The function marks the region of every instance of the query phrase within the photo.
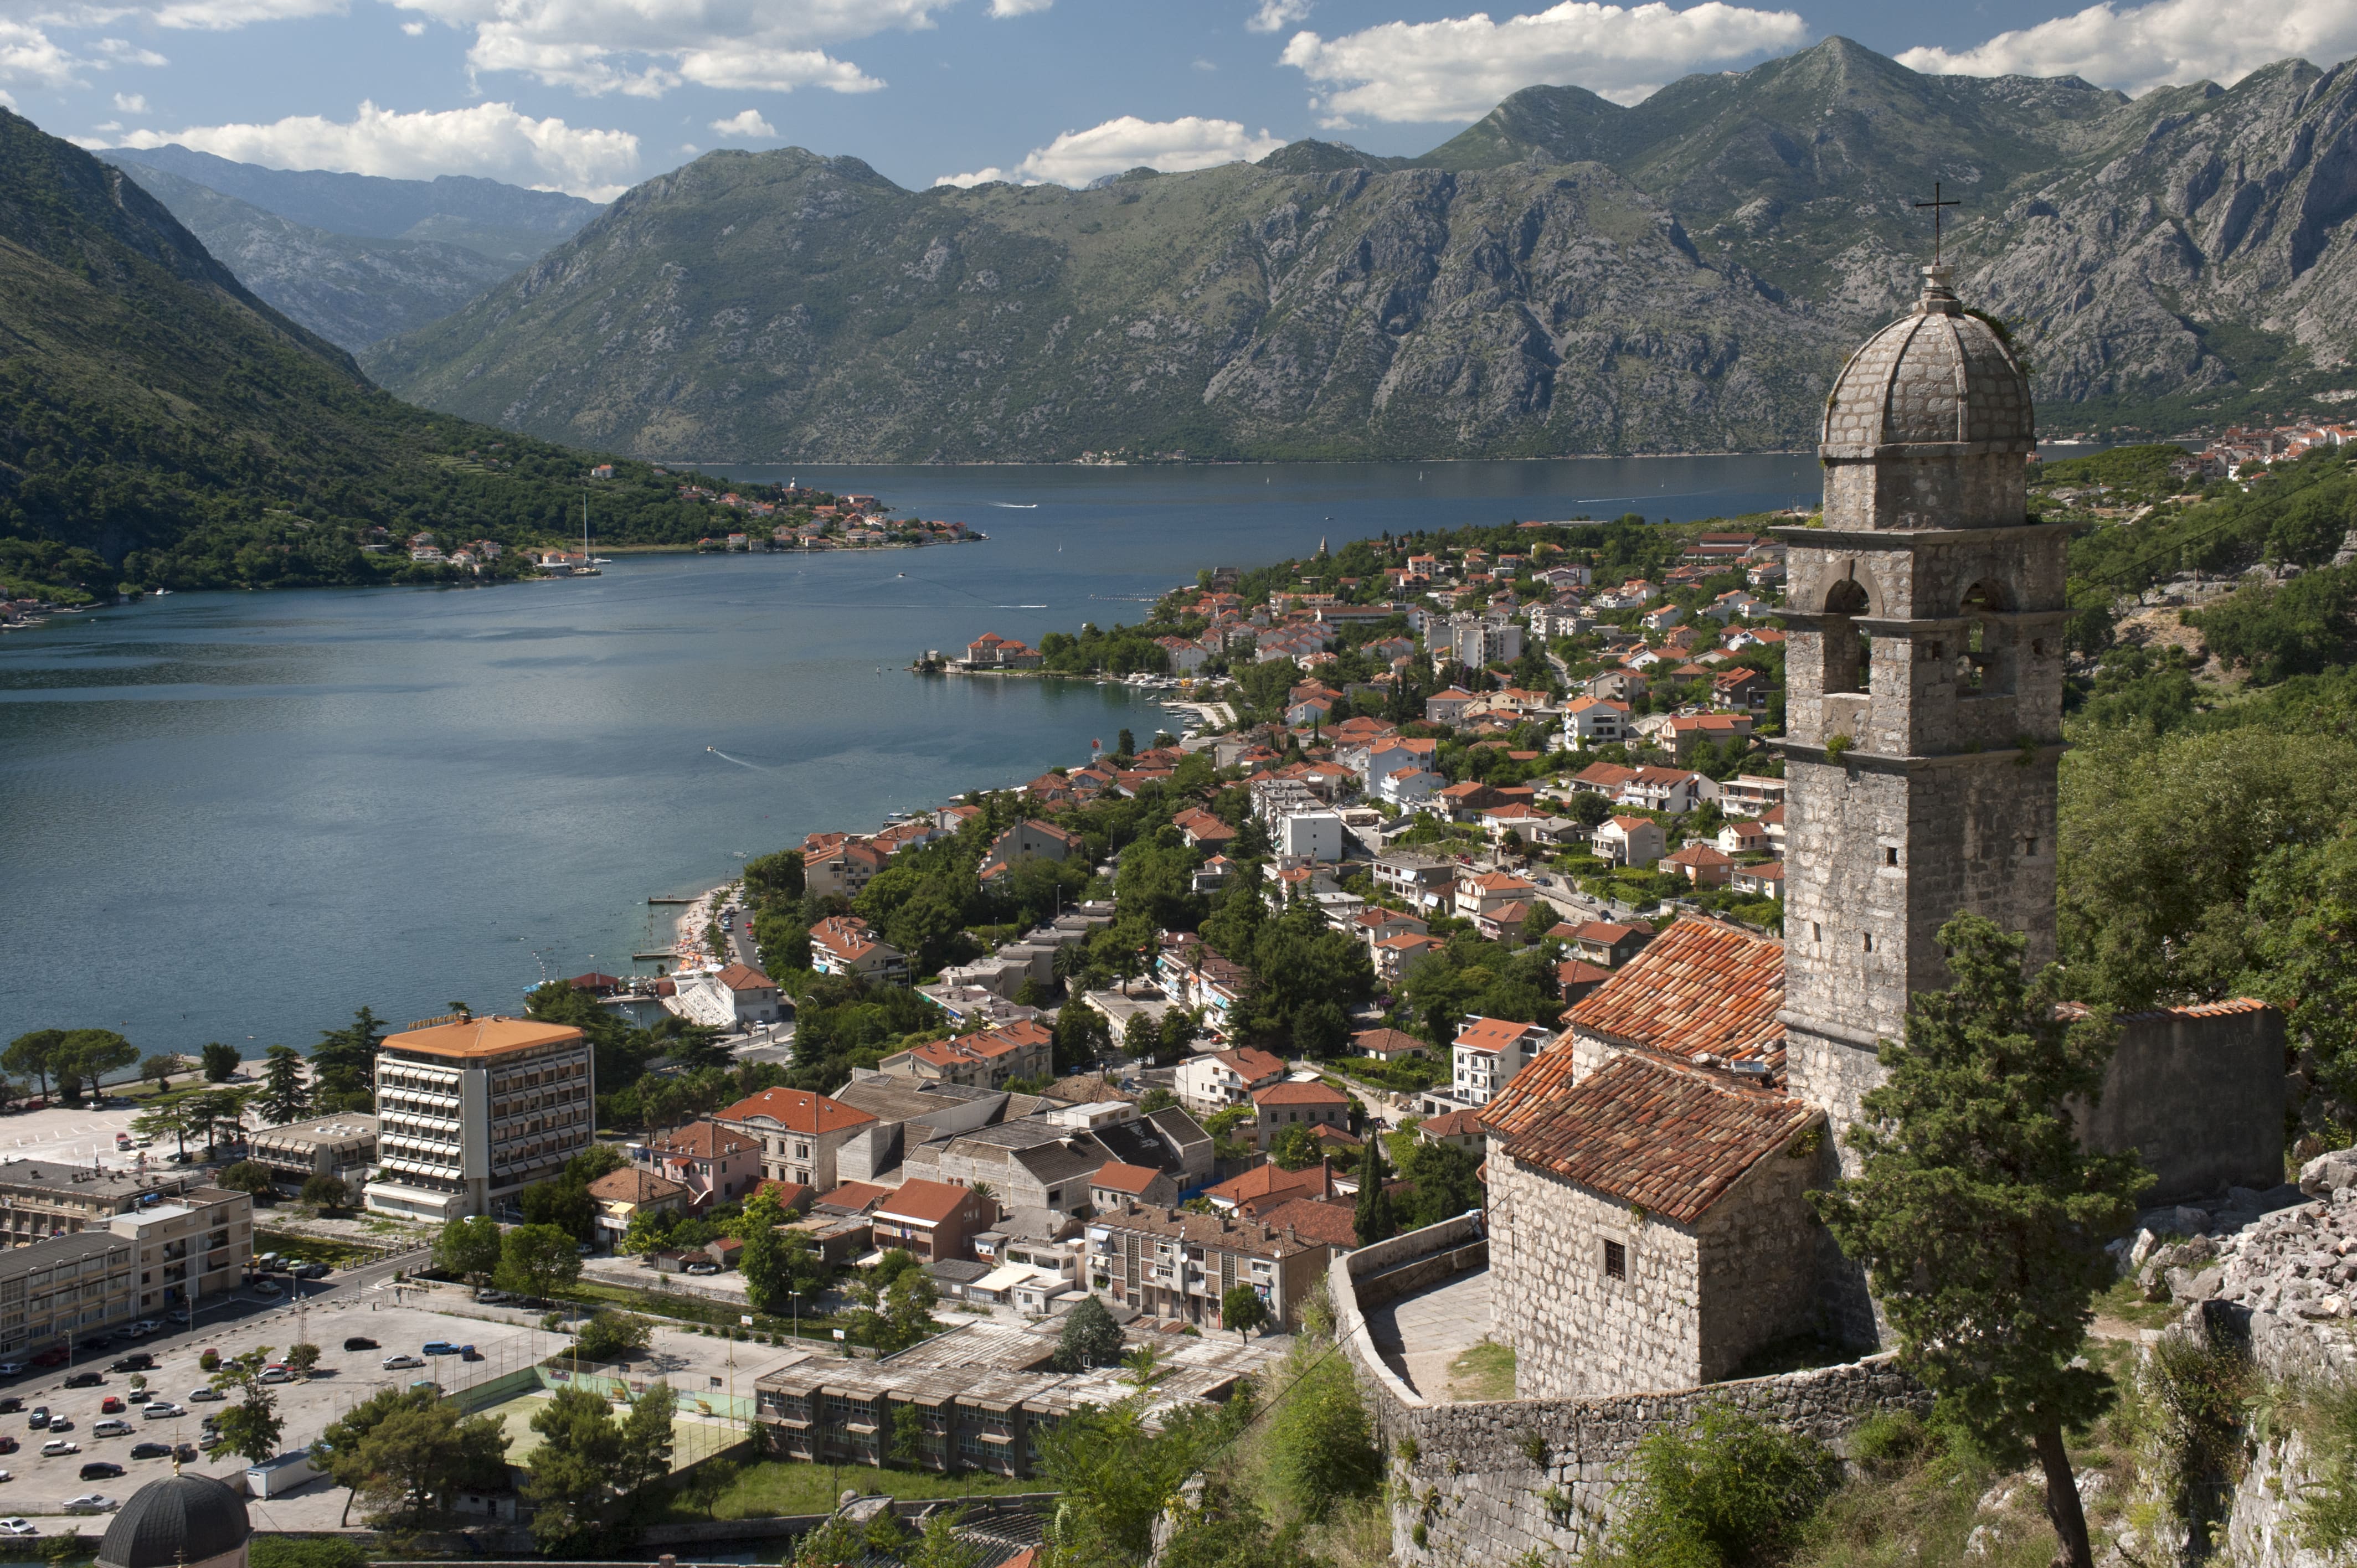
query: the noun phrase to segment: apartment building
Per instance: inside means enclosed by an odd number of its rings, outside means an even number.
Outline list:
[[[253,1258],[253,1203],[249,1194],[199,1186],[177,1197],[142,1204],[108,1220],[109,1231],[134,1248],[134,1305],[140,1316],[157,1316],[230,1292],[242,1281]]]
[[[1302,1303],[1322,1277],[1330,1253],[1328,1245],[1249,1219],[1127,1204],[1090,1219],[1086,1260],[1091,1288],[1164,1321],[1182,1321],[1208,1330],[1221,1327],[1221,1302],[1226,1292],[1241,1283],[1252,1285],[1267,1308],[1272,1325],[1294,1326]]]
[[[1453,1045],[1453,1096],[1463,1105],[1476,1107],[1484,1105],[1544,1047],[1550,1036],[1544,1026],[1471,1015],[1463,1021]]]
[[[114,1218],[147,1202],[178,1200],[202,1183],[204,1177],[194,1172],[126,1173],[34,1157],[0,1163],[0,1228],[11,1246],[23,1246],[41,1239],[104,1228]]]
[[[435,1224],[455,1218],[501,1213],[526,1185],[548,1179],[593,1140],[595,1058],[580,1029],[537,1020],[494,1015],[427,1025],[385,1038],[377,1056],[376,1084],[380,1175],[364,1188],[369,1209]]]
[[[47,1238],[0,1252],[0,1354],[45,1348],[49,1343],[131,1319],[136,1312],[136,1243],[103,1229]]]

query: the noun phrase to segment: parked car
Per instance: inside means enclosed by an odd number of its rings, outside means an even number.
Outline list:
[[[163,1326],[158,1320],[139,1320],[133,1326],[133,1332],[144,1336],[150,1336],[163,1331]]]
[[[0,1518],[0,1537],[38,1537],[40,1532],[38,1528],[22,1517]]]
[[[683,1271],[688,1275],[716,1275],[723,1271],[718,1263],[707,1261],[688,1264]]]
[[[83,1338],[79,1344],[79,1348],[85,1352],[95,1353],[102,1352],[112,1347],[115,1341],[114,1336],[110,1333],[100,1333]]]
[[[27,1369],[27,1362],[16,1359],[0,1360],[0,1376],[18,1376]]]
[[[167,1419],[188,1414],[186,1409],[167,1400],[157,1400],[150,1402],[145,1409],[145,1419]]]
[[[143,1405],[162,1397],[160,1393],[154,1389],[143,1389],[129,1390],[124,1397],[131,1404]]]
[[[198,1444],[183,1442],[175,1446],[173,1457],[178,1462],[190,1462],[197,1460],[201,1456]]]
[[[356,1336],[346,1338],[341,1346],[344,1351],[350,1352],[376,1349],[380,1348],[376,1340],[364,1337]]]
[[[80,1453],[81,1449],[78,1444],[65,1439],[52,1439],[44,1443],[41,1453],[44,1457],[50,1457]]]
[[[130,1435],[135,1430],[131,1423],[119,1417],[101,1420],[93,1425],[92,1437],[104,1438]]]
[[[127,1473],[122,1465],[106,1461],[91,1461],[81,1466],[80,1478],[83,1480],[92,1480],[116,1478]]]
[[[422,1354],[427,1357],[453,1356],[459,1353],[459,1346],[453,1342],[440,1340],[427,1341],[421,1348]]]
[[[64,1380],[63,1386],[70,1389],[75,1389],[102,1386],[107,1381],[102,1374],[94,1370],[74,1373]]]
[[[427,1363],[420,1357],[400,1352],[383,1359],[382,1368],[387,1370],[421,1368]]]
[[[27,1425],[32,1430],[42,1430],[47,1428],[50,1420],[50,1412],[46,1405],[35,1406],[28,1415]]]
[[[473,1299],[481,1304],[502,1304],[513,1299],[511,1294],[502,1290],[487,1288],[479,1290]]]
[[[251,1287],[253,1294],[265,1298],[274,1298],[283,1294],[282,1288],[273,1281],[265,1278],[257,1282]]]
[[[130,1457],[135,1461],[156,1458],[169,1458],[172,1453],[172,1444],[160,1442],[145,1441],[135,1444],[130,1451]]]
[[[64,1364],[70,1358],[70,1352],[64,1347],[59,1346],[48,1348],[30,1358],[32,1367],[46,1369]]]
[[[26,1408],[21,1397],[16,1396],[0,1397],[0,1414],[14,1413],[21,1413]]]
[[[122,1412],[125,1407],[124,1400],[120,1396],[109,1395],[102,1400],[100,1410],[102,1414],[114,1414]]]
[[[114,1511],[120,1506],[117,1500],[101,1494],[91,1493],[71,1498],[65,1504],[65,1511],[70,1514],[91,1514]]]
[[[152,1370],[156,1365],[155,1357],[149,1352],[138,1351],[119,1358],[110,1365],[109,1370],[121,1373]]]
[[[292,1380],[292,1370],[284,1364],[271,1364],[264,1368],[257,1377],[257,1381],[267,1384],[283,1383]]]
[[[480,1362],[486,1358],[472,1345],[461,1346],[460,1354],[461,1360],[467,1362]]]
[[[291,1271],[296,1277],[307,1280],[314,1280],[327,1277],[332,1272],[329,1264],[315,1262],[303,1264]]]
[[[207,1386],[192,1391],[187,1397],[192,1402],[211,1402],[223,1401],[225,1396],[219,1391]]]
[[[70,1417],[60,1414],[52,1417],[47,1429],[52,1434],[73,1430],[76,1424]]]
[[[0,1454],[13,1454],[18,1451],[20,1445],[16,1437],[13,1434],[0,1434]]]

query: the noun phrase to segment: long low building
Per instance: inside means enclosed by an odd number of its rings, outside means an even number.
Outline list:
[[[250,1134],[250,1158],[269,1167],[277,1185],[291,1193],[317,1175],[334,1177],[357,1193],[377,1158],[378,1120],[371,1114],[345,1112],[328,1117],[264,1129]]]
[[[1057,1337],[1002,1324],[984,1323],[960,1327],[879,1362],[813,1358],[762,1375],[756,1382],[756,1414],[770,1432],[773,1455],[812,1461],[879,1466],[888,1456],[899,1411],[916,1411],[920,1435],[919,1465],[936,1471],[980,1470],[1005,1476],[1030,1476],[1039,1459],[1039,1440],[1054,1424],[1083,1405],[1109,1406],[1135,1392],[1122,1366],[1063,1374],[1049,1369]],[[1152,1389],[1149,1422],[1173,1407],[1202,1401],[1224,1402],[1268,1354],[1222,1340],[1170,1337],[1156,1340],[1165,1374]]]
[[[37,1240],[104,1227],[116,1216],[154,1201],[176,1199],[202,1184],[203,1176],[192,1171],[128,1173],[43,1158],[27,1158],[0,1163],[0,1219],[9,1244],[22,1246]]]
[[[253,1257],[253,1208],[250,1195],[194,1186],[182,1192],[152,1197],[88,1228],[0,1250],[0,1355],[39,1350],[81,1334],[178,1310],[231,1292],[243,1277]]]

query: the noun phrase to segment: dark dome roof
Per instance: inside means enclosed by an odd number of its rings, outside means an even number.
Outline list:
[[[1877,332],[1845,365],[1827,401],[1822,451],[1829,457],[1866,457],[1891,446],[1972,446],[1983,450],[2034,451],[2034,415],[2028,379],[2007,343],[1985,321],[1965,312],[1948,285],[1946,269],[1929,266],[1915,311]]]
[[[244,1499],[223,1481],[198,1475],[176,1475],[147,1483],[132,1495],[111,1521],[96,1556],[103,1568],[172,1568],[175,1563],[192,1564],[232,1552],[248,1541],[252,1529]]]

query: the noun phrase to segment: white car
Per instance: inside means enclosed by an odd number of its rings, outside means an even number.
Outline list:
[[[43,1456],[59,1456],[81,1453],[80,1444],[65,1439],[52,1439],[44,1443],[40,1451]]]
[[[167,1400],[155,1400],[145,1406],[145,1416],[149,1419],[178,1417],[188,1413],[184,1407]]]
[[[384,1358],[382,1368],[386,1370],[422,1368],[426,1365],[423,1358],[405,1353],[398,1353]]]
[[[251,1286],[252,1293],[255,1295],[266,1298],[274,1298],[282,1294],[281,1287],[273,1281],[265,1279],[257,1282]]]
[[[189,1402],[211,1402],[223,1401],[225,1397],[220,1391],[208,1386],[195,1390],[187,1396]]]
[[[101,1438],[130,1435],[135,1430],[131,1423],[119,1417],[107,1417],[97,1422],[92,1429],[92,1435]]]
[[[115,1511],[120,1506],[119,1501],[101,1494],[87,1494],[69,1500],[65,1507],[67,1513],[92,1513]]]
[[[33,1537],[40,1535],[38,1528],[23,1517],[0,1518],[0,1537]]]
[[[133,1332],[143,1335],[153,1335],[163,1331],[163,1325],[156,1320],[141,1320],[133,1326]]]

